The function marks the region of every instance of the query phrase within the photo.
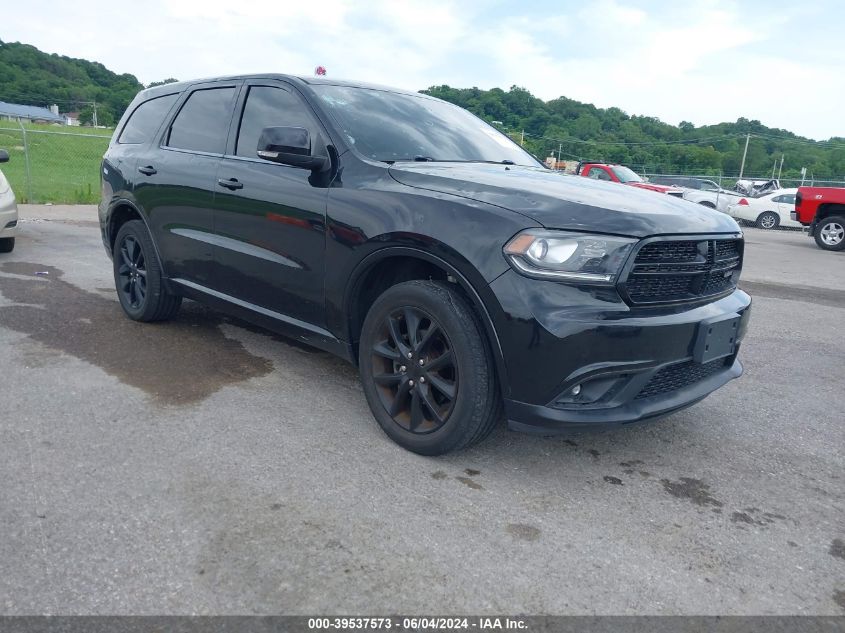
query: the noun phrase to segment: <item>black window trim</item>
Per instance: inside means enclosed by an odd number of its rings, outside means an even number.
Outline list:
[[[237,148],[237,142],[248,96],[250,87],[260,87],[279,88],[298,96],[301,101],[308,107],[309,111],[323,134],[328,145],[334,145],[333,138],[319,113],[309,99],[291,83],[283,80],[254,78],[243,82],[238,96],[236,100],[232,119],[230,123],[225,152],[221,157],[227,160],[233,160],[270,165],[292,169],[299,169],[292,166],[275,163],[257,157],[240,156],[236,154]]]
[[[160,150],[203,156],[215,157],[219,158],[225,155],[226,146],[223,153],[208,152],[168,146],[170,131],[173,124],[190,97],[196,92],[203,90],[233,88],[235,89],[235,104],[239,103],[240,95],[244,84],[243,80],[232,81],[201,83],[190,85],[183,92],[181,97],[174,112],[172,109],[166,125],[158,134],[158,145]],[[232,120],[237,109],[237,104],[231,111],[226,136],[227,144],[231,130]]]

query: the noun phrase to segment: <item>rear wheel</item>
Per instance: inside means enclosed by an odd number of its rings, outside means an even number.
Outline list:
[[[823,249],[836,251],[845,249],[845,218],[838,216],[831,216],[818,222],[814,234],[815,240],[818,246]]]
[[[463,448],[484,438],[491,432],[501,413],[501,401],[496,383],[493,362],[480,326],[467,302],[456,289],[445,283],[429,281],[408,281],[389,288],[372,305],[363,324],[359,352],[359,365],[364,392],[375,418],[389,437],[406,449],[424,455],[438,455]]]
[[[15,244],[15,238],[13,237],[11,238],[0,238],[0,253],[8,253],[13,251]]]
[[[113,252],[113,268],[116,287],[120,303],[125,313],[133,320],[146,322],[168,320],[175,316],[181,304],[181,297],[167,292],[162,272],[155,255],[154,246],[144,223],[139,220],[131,220],[122,225],[116,237]]]
[[[777,213],[770,211],[766,211],[759,215],[755,223],[758,228],[765,229],[774,229],[778,227],[780,219]]]

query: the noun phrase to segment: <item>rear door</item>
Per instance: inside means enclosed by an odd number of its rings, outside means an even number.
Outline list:
[[[217,278],[222,292],[247,302],[316,326],[324,326],[324,278],[325,218],[328,192],[327,183],[314,178],[309,170],[267,161],[257,156],[258,140],[263,128],[278,126],[302,127],[310,132],[313,148],[325,143],[328,136],[311,109],[295,88],[282,81],[247,81],[239,100],[226,155],[219,164],[216,181],[215,217]]]
[[[213,200],[217,167],[225,150],[228,131],[240,82],[195,85],[184,94],[177,112],[156,143],[152,143],[138,158],[136,165],[137,179],[134,192],[137,201],[146,213],[168,277],[214,288],[213,265]]]

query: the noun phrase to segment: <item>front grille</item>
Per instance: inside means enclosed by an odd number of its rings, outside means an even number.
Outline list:
[[[723,357],[703,364],[697,363],[691,360],[667,366],[657,372],[634,399],[643,399],[678,390],[690,386],[726,369],[727,360]]]
[[[675,239],[651,241],[642,246],[637,253],[632,267],[620,289],[632,305],[678,302],[689,302],[719,295],[735,289],[742,263],[742,239],[731,238],[727,239]]]

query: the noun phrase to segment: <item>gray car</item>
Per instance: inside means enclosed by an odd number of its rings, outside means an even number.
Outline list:
[[[0,253],[6,253],[10,252],[14,249],[18,220],[18,213],[15,195],[2,171],[0,171]],[[0,163],[8,162],[9,156],[8,151],[0,149]]]

